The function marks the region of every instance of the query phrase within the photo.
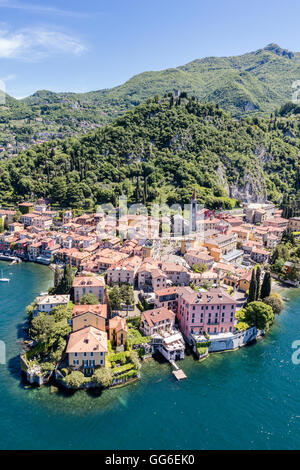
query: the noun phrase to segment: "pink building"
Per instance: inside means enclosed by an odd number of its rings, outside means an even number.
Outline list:
[[[194,291],[189,287],[183,287],[178,297],[178,310],[177,314],[180,330],[189,341],[190,339],[190,334],[195,333],[200,334],[206,332],[210,335],[221,333],[234,332],[235,316],[237,302],[221,288],[212,289],[207,292],[198,292]]]

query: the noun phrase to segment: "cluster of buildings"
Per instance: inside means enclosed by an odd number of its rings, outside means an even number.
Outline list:
[[[117,349],[125,346],[127,337],[126,321],[121,312],[113,317],[110,309],[107,291],[109,287],[130,284],[140,301],[147,307],[141,315],[140,329],[143,334],[152,337],[152,352],[159,351],[169,360],[184,358],[185,341],[191,344],[207,341],[207,335],[218,340],[235,336],[236,312],[243,304],[250,285],[252,269],[258,262],[263,266],[268,263],[271,251],[280,241],[283,233],[289,225],[294,230],[300,229],[300,219],[294,218],[289,220],[282,218],[282,212],[272,204],[250,204],[238,213],[216,213],[203,209],[198,211],[196,194],[191,201],[191,219],[189,226],[192,232],[200,229],[201,236],[179,238],[172,253],[168,251],[166,255],[158,248],[161,244],[159,236],[150,238],[148,234],[160,233],[160,226],[164,221],[147,216],[147,225],[144,217],[131,215],[127,221],[126,238],[120,236],[124,228],[123,219],[119,217],[119,232],[110,235],[114,221],[100,214],[84,214],[74,218],[70,210],[61,215],[55,210],[50,210],[46,201],[40,200],[35,204],[28,202],[19,204],[18,210],[22,214],[16,222],[16,210],[0,209],[0,213],[5,229],[0,235],[0,252],[27,260],[62,265],[68,264],[77,269],[73,285],[73,298],[75,303],[72,320],[72,329],[67,348],[70,366],[91,369],[96,365],[105,365],[108,338]],[[37,311],[49,312],[55,305],[69,302],[68,296],[46,296],[37,298]],[[80,305],[81,298],[88,293],[94,294],[99,302],[98,306]],[[174,216],[171,231],[173,236],[182,221]]]

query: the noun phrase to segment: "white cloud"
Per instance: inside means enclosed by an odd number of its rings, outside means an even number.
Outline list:
[[[66,53],[78,55],[87,49],[77,38],[76,38],[61,32],[46,30],[41,28],[35,28],[31,29],[24,29],[13,32],[9,32],[6,30],[0,29],[0,58],[15,59],[20,59],[28,61],[35,61],[51,55]]]
[[[69,10],[65,10],[54,7],[35,4],[25,3],[21,3],[17,1],[5,0],[0,0],[0,8],[15,9],[24,10],[24,11],[40,13],[59,15],[65,16],[76,17],[86,17],[90,15],[84,12],[77,12]]]

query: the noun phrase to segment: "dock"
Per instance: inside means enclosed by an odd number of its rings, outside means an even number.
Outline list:
[[[13,264],[20,263],[23,261],[20,258],[13,256],[8,255],[0,254],[0,261],[10,261],[12,265]]]
[[[169,361],[175,370],[172,371],[172,373],[178,381],[186,379],[187,377],[183,370],[178,367],[175,361],[171,360],[172,361]]]

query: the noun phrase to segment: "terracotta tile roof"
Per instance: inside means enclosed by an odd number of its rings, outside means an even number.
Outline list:
[[[158,289],[154,291],[155,295],[160,296],[170,295],[173,294],[177,293],[178,289],[176,286],[175,286],[167,288],[159,289]]]
[[[127,331],[127,326],[125,318],[123,318],[119,316],[116,316],[109,320],[109,327],[110,329],[114,329],[117,331],[124,330],[122,331]]]
[[[72,317],[78,316],[89,312],[102,317],[107,318],[107,305],[105,304],[100,304],[96,305],[74,305],[73,310]]]
[[[160,307],[162,308],[158,308],[146,311],[143,312],[141,318],[142,321],[146,321],[150,327],[154,326],[158,323],[162,321],[168,320],[168,319],[172,321],[175,317],[175,314],[171,311],[164,307]]]
[[[93,287],[103,287],[105,286],[105,282],[103,278],[102,277],[94,276],[76,276],[74,279],[73,283],[73,287],[86,287],[84,286]]]
[[[90,326],[74,332],[70,335],[66,351],[67,353],[71,353],[96,352],[107,352],[107,333]]]
[[[205,292],[197,292],[188,287],[182,288],[182,292],[180,296],[186,303],[194,305],[195,304],[203,305],[216,304],[237,304],[237,302],[221,288],[210,289],[209,291]]]

